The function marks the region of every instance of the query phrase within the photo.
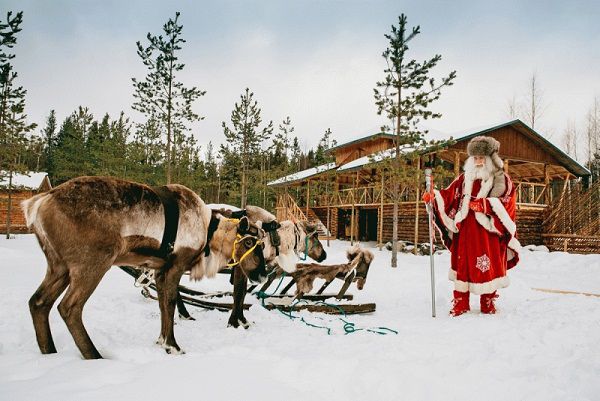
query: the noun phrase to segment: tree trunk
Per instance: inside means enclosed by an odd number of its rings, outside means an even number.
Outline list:
[[[12,181],[13,173],[12,169],[9,169],[9,175],[8,196],[7,214],[6,225],[6,239],[10,239],[11,220],[12,204]]]
[[[397,105],[396,128],[396,152],[395,156],[396,164],[396,179],[394,180],[393,193],[394,198],[393,219],[392,253],[391,267],[396,268],[397,266],[398,238],[398,226],[397,228],[398,220],[399,198],[399,193],[398,176],[400,168],[400,156],[399,152],[401,133],[401,82],[398,83]],[[398,79],[400,79],[399,75]]]

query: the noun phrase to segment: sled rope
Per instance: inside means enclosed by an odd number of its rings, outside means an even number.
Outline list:
[[[322,301],[316,301],[315,304],[319,304],[338,310],[340,314],[343,318],[339,317],[338,320],[342,322],[345,335],[354,333],[360,331],[365,331],[381,335],[392,334],[398,334],[398,331],[386,327],[382,327],[365,328],[357,327],[355,323],[348,321],[345,311],[339,306],[334,304],[330,304]],[[301,303],[309,303],[305,300],[300,299],[294,301],[290,306],[290,311],[288,312],[271,303],[277,311],[291,320],[295,320],[299,319],[299,321],[310,327],[322,329],[327,331],[327,335],[331,335],[332,328],[324,325],[318,325],[307,321],[301,316],[293,316],[293,307]],[[276,294],[286,275],[286,273],[284,272],[275,290],[270,295],[263,291],[258,291],[255,295],[261,300],[261,304],[266,310],[266,299]],[[323,318],[317,317],[317,319],[324,320]],[[332,323],[332,320],[327,321]]]

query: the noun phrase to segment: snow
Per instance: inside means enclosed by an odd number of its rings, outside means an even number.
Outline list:
[[[13,187],[20,188],[31,189],[35,190],[39,189],[44,179],[48,174],[44,172],[29,172],[25,174],[15,173],[12,178],[12,183]],[[8,187],[9,183],[9,177],[7,171],[0,171],[0,187]]]
[[[267,184],[268,186],[272,186],[284,184],[287,184],[305,179],[333,169],[337,166],[335,162],[331,162],[326,164],[304,170],[282,177],[276,180],[272,181]]]
[[[522,262],[510,272],[512,286],[500,291],[497,316],[479,314],[478,299],[471,298],[472,312],[454,319],[448,315],[452,286],[447,279],[448,251],[435,256],[437,317],[431,318],[429,257],[399,254],[398,268],[389,268],[390,252],[373,249],[375,257],[363,292],[350,287],[356,302],[377,302],[377,313],[347,318],[361,328],[387,326],[399,334],[381,335],[360,331],[346,336],[337,317],[307,313],[300,314],[308,322],[333,328],[332,335],[261,307],[252,295],[246,299],[255,304],[245,315],[253,324],[248,330],[227,328],[228,314],[188,307],[197,321],[176,320],[175,332],[178,342],[187,353],[181,356],[168,355],[155,343],[160,327],[158,304],[141,296],[130,277],[115,267],[108,272],[84,310],[84,322],[95,344],[106,360],[83,361],[62,319],[54,307],[49,318],[58,354],[42,355],[38,350],[27,302],[44,275],[45,261],[33,235],[21,235],[12,240],[0,239],[0,400],[154,400],[175,399],[240,400],[400,400],[598,400],[600,363],[600,298],[540,292],[533,287],[600,294],[600,255],[576,255],[533,248],[522,252]],[[343,262],[348,242],[331,241],[327,263]],[[193,285],[204,290],[226,290],[230,288],[226,275]],[[330,291],[338,291],[341,281],[334,284]]]

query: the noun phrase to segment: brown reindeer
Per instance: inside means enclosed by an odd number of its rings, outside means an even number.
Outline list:
[[[99,177],[81,177],[69,181],[51,190],[23,202],[28,227],[34,232],[48,262],[46,276],[29,301],[29,305],[39,347],[43,354],[56,352],[49,325],[48,314],[56,299],[66,290],[58,309],[82,355],[87,359],[101,358],[83,325],[82,316],[83,307],[108,269],[113,265],[125,265],[134,267],[155,269],[161,321],[161,330],[158,342],[169,353],[183,353],[174,338],[173,323],[178,284],[184,271],[191,270],[191,275],[196,279],[213,276],[233,257],[236,262],[235,270],[239,270],[252,281],[260,281],[266,274],[259,229],[245,218],[235,221],[219,216],[213,217],[201,198],[189,189],[180,185],[169,185],[157,188],[113,178]],[[173,232],[174,226],[176,235],[169,244],[166,240],[168,231]]]
[[[375,256],[369,250],[360,248],[359,246],[350,247],[346,252],[348,263],[333,265],[322,265],[314,263],[303,263],[297,264],[297,270],[292,275],[296,283],[296,289],[295,298],[300,298],[305,294],[311,291],[316,278],[321,278],[326,280],[324,287],[330,284],[336,278],[344,280],[347,276],[354,271],[358,289],[362,290],[366,281],[367,276],[370,265]]]
[[[280,239],[280,244],[277,251],[272,245],[265,247],[265,257],[268,265],[274,269],[279,268],[289,273],[296,271],[296,266],[299,256],[303,261],[308,257],[320,262],[326,259],[327,255],[319,239],[316,225],[303,222],[294,223],[288,220],[280,222],[280,227],[276,229]],[[243,303],[247,290],[247,278],[238,271],[233,271],[234,303],[231,315],[228,321],[228,326],[236,328],[240,326],[248,328],[249,324],[243,313]],[[257,217],[248,212],[248,216],[251,220]],[[269,242],[269,236],[265,236],[265,242]]]

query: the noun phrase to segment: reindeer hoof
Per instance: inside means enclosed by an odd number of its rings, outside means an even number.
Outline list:
[[[244,328],[244,329],[248,329],[250,327],[250,323],[247,320],[243,319],[236,319],[234,320],[230,320],[228,323],[228,327],[239,328],[240,326]]]
[[[171,355],[181,355],[185,354],[185,351],[184,351],[178,347],[174,346],[171,346],[165,345],[163,346],[166,352]]]

